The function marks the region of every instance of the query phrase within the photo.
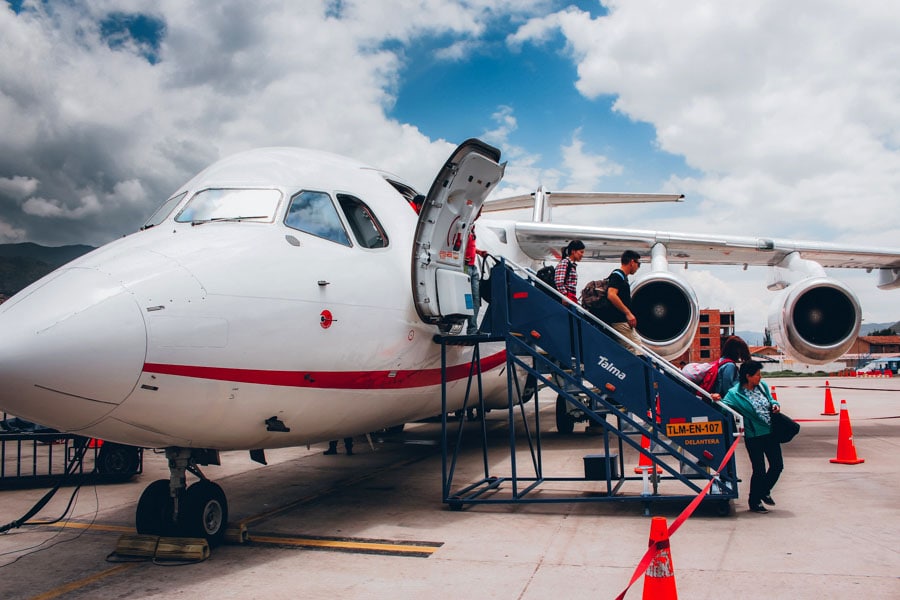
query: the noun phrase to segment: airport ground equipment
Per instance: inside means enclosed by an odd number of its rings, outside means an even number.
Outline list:
[[[143,449],[124,445],[100,441],[78,435],[62,433],[12,417],[3,419],[0,428],[0,489],[54,486],[67,476],[71,484],[114,482],[126,480],[142,472],[143,460]]]
[[[706,501],[715,502],[720,514],[730,513],[730,500],[738,497],[738,480],[733,455],[719,471],[738,431],[744,429],[740,416],[712,400],[664,359],[643,348],[644,356],[637,356],[623,345],[627,341],[600,321],[547,288],[530,271],[503,260],[491,270],[492,301],[482,323],[480,336],[435,336],[444,356],[448,344],[473,344],[474,350],[466,403],[484,408],[478,364],[481,344],[502,341],[506,346],[508,393],[509,453],[491,465],[485,418],[480,421],[484,471],[482,478],[454,490],[458,455],[463,445],[465,420],[460,418],[454,437],[444,409],[442,436],[443,458],[442,500],[454,509],[482,503],[643,501],[647,515],[652,501],[693,499],[713,479]],[[600,435],[585,437],[585,476],[553,476],[545,471],[542,456],[540,410],[541,394],[549,391],[558,398],[557,423],[566,434],[573,413],[589,421],[589,427]],[[624,464],[625,450],[629,446],[649,459],[637,475]],[[533,394],[534,411],[525,411],[533,392],[520,384],[522,380],[538,382]],[[491,474],[501,465],[510,469],[510,475]],[[446,404],[446,376],[442,393]],[[517,428],[525,433],[517,437]]]

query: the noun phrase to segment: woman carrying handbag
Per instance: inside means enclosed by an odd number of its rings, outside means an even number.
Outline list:
[[[780,412],[780,406],[772,397],[768,386],[761,378],[762,363],[752,360],[741,363],[738,383],[727,392],[722,402],[742,415],[744,419],[744,438],[752,469],[749,497],[749,505],[750,511],[764,514],[770,511],[763,505],[775,506],[771,492],[783,469],[781,445],[772,433],[772,415]]]

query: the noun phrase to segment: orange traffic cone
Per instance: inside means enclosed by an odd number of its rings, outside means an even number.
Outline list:
[[[656,546],[656,552],[645,572],[642,600],[677,600],[677,594],[666,519],[662,517],[652,517],[649,546]]]
[[[642,436],[641,445],[642,449],[646,450],[646,452],[639,452],[639,465],[634,468],[634,472],[639,474],[643,472],[644,469],[653,470],[653,464],[649,455],[650,451],[650,440],[647,436]],[[657,466],[656,469],[656,473],[658,474],[662,473],[662,469]]]
[[[846,405],[846,400],[842,399],[840,406],[839,428],[837,452],[837,457],[829,461],[833,463],[848,464],[859,464],[864,462],[864,459],[858,458],[852,437],[852,429],[848,411]]]
[[[826,416],[834,416],[838,414],[835,410],[832,395],[828,381],[826,379],[825,388],[824,412],[821,413],[821,415]]]

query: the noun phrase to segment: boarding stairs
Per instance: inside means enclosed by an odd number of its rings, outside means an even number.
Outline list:
[[[466,504],[504,502],[643,501],[647,515],[652,501],[694,499],[703,489],[722,515],[730,512],[730,501],[739,495],[733,454],[724,460],[743,424],[738,414],[711,400],[705,392],[686,379],[677,368],[645,347],[639,357],[626,347],[630,343],[612,329],[541,282],[533,272],[502,259],[490,270],[491,300],[481,325],[481,336],[438,336],[435,340],[443,345],[472,343],[475,347],[470,387],[474,403],[481,403],[478,364],[482,342],[505,342],[509,386],[510,476],[490,475],[486,429],[482,418],[484,478],[455,491],[452,485],[458,456],[452,453],[446,413],[444,419],[444,501],[457,510]],[[584,438],[597,446],[596,453],[585,455],[585,477],[552,477],[543,469],[539,396],[548,391],[556,393],[557,411],[580,414],[599,435]],[[572,495],[538,491],[549,482],[593,481],[593,493],[575,490]],[[525,456],[530,457],[530,468],[521,469],[522,455],[513,430],[518,423],[525,430]],[[625,467],[624,450],[629,446],[641,454],[640,468]],[[534,423],[526,418],[525,401],[534,400]],[[538,383],[533,394],[518,383],[525,378]],[[462,421],[456,430],[457,452],[462,438]]]

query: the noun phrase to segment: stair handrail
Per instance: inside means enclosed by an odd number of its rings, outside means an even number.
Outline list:
[[[500,256],[498,263],[510,266],[513,272],[520,273],[540,286],[543,290],[556,295],[560,301],[569,309],[573,309],[583,317],[602,327],[605,332],[612,335],[626,345],[637,348],[649,358],[653,364],[693,390],[710,404],[732,415],[735,420],[736,428],[736,435],[742,435],[744,430],[743,417],[729,406],[713,399],[709,393],[685,376],[683,372],[651,349],[634,343],[631,339],[625,337],[609,325],[588,311],[578,303],[574,303],[556,289],[548,285],[538,277],[535,270],[518,264],[508,258]]]

